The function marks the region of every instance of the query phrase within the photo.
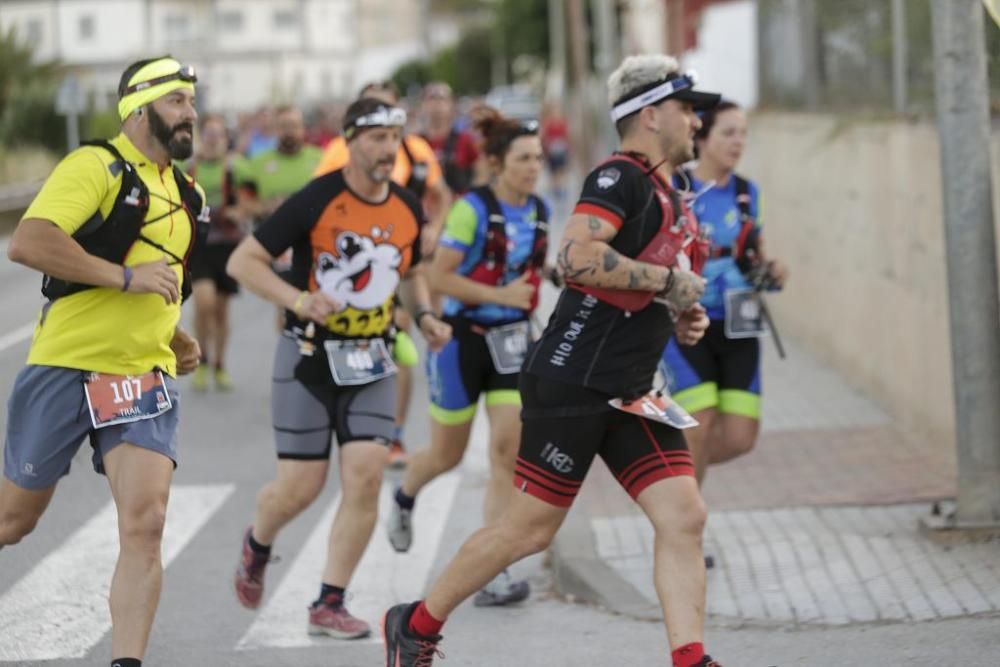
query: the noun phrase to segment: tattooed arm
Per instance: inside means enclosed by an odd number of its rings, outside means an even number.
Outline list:
[[[608,245],[618,232],[612,224],[596,216],[577,213],[570,218],[566,226],[557,260],[558,270],[567,282],[593,287],[616,289],[629,289],[659,291],[667,287],[670,270],[665,267],[638,261],[624,256]]]
[[[559,270],[567,282],[588,286],[615,289],[653,290],[658,292],[657,300],[666,304],[678,316],[697,304],[704,291],[705,283],[701,277],[690,271],[668,268],[631,259],[617,252],[608,244],[617,232],[614,226],[604,220],[592,215],[574,214],[567,224],[557,261]]]
[[[697,305],[704,292],[705,286],[705,280],[700,276],[690,271],[674,270],[673,279],[666,287],[657,294],[656,300],[662,302],[670,308],[676,319],[686,313]]]

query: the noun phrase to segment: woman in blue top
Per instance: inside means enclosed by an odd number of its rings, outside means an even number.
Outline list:
[[[691,207],[702,229],[710,235],[711,251],[703,273],[707,286],[701,302],[712,322],[704,337],[695,346],[681,346],[672,338],[663,354],[663,367],[675,400],[696,418],[701,425],[685,432],[694,459],[698,481],[703,481],[708,465],[727,461],[751,451],[758,436],[760,413],[760,333],[751,325],[757,322],[755,297],[750,295],[752,274],[769,276],[771,288],[781,288],[788,274],[784,265],[776,260],[764,261],[759,224],[759,193],[756,184],[734,173],[746,143],[747,119],[739,105],[725,101],[702,116],[702,126],[695,135],[697,165],[675,177],[676,187],[689,190],[695,196]]]
[[[484,519],[488,523],[500,517],[513,491],[513,470],[520,439],[520,396],[517,388],[521,364],[530,339],[529,317],[536,304],[541,276],[545,273],[549,208],[534,192],[544,161],[537,123],[525,124],[491,111],[478,117],[476,125],[483,138],[484,151],[494,176],[492,184],[473,189],[455,203],[448,215],[429,274],[432,287],[445,297],[443,318],[453,326],[453,340],[439,352],[428,355],[427,366],[431,397],[432,445],[412,455],[396,497],[389,527],[389,538],[396,551],[407,551],[412,541],[411,515],[417,493],[425,484],[456,466],[464,456],[480,394],[484,394],[489,421],[491,477],[485,498]],[[475,597],[476,606],[501,605],[525,599],[530,591],[526,581],[514,581],[504,572]]]

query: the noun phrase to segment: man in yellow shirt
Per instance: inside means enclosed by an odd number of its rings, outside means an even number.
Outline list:
[[[186,260],[208,215],[203,191],[171,163],[192,155],[195,73],[169,56],[135,63],[122,74],[118,91],[122,132],[109,142],[94,142],[70,153],[55,169],[15,230],[8,251],[9,259],[44,273],[43,293],[49,300],[42,308],[26,366],[18,375],[9,401],[3,478],[0,482],[0,547],[15,544],[32,531],[84,438],[90,436],[95,470],[107,475],[118,514],[120,553],[110,591],[113,666],[126,667],[141,665],[160,592],[162,571],[160,547],[170,483],[175,466],[179,397],[173,377],[194,370],[200,355],[197,342],[178,327],[182,295],[189,291]]]
[[[421,252],[429,258],[433,253],[451,202],[451,193],[444,179],[442,169],[430,144],[421,136],[410,134],[403,137],[395,158],[390,177],[393,182],[410,190],[422,202],[428,221],[421,234]],[[407,418],[412,391],[413,368],[418,361],[418,354],[410,336],[411,320],[402,309],[396,309],[395,321],[398,332],[394,344],[394,357],[398,364],[397,387],[397,401],[395,413],[396,434],[390,447],[390,465],[397,468],[405,465],[406,455],[402,440],[402,432]],[[347,142],[342,135],[329,142],[315,171],[315,176],[320,176],[344,167],[349,161]],[[367,97],[377,99],[391,106],[399,105],[399,91],[391,81],[367,83],[360,92],[359,99]]]

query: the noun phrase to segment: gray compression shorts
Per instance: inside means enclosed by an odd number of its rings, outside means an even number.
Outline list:
[[[104,474],[103,456],[120,443],[125,442],[160,453],[177,463],[177,434],[180,400],[174,379],[164,374],[164,379],[173,407],[155,418],[108,426],[100,429],[93,428],[84,391],[85,371],[50,366],[28,365],[18,373],[7,407],[7,425],[4,455],[4,476],[20,487],[35,490],[49,488],[70,471],[70,463],[87,435],[93,448],[92,462],[96,472]]]
[[[295,368],[301,359],[297,343],[287,336],[280,336],[275,355],[272,385],[272,418],[278,457],[284,459],[318,460],[330,458],[332,437],[335,433],[340,446],[357,441],[374,441],[389,444],[394,437],[395,425],[394,415],[396,395],[396,378],[392,376],[362,386],[341,387],[332,383],[320,385],[306,385],[295,378]]]

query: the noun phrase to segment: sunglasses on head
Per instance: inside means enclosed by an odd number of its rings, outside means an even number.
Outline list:
[[[534,135],[539,133],[539,124],[537,120],[528,120],[522,122],[518,136],[527,135]]]
[[[401,127],[405,125],[407,120],[407,115],[404,109],[397,107],[380,107],[374,111],[358,118],[350,124],[355,127]]]
[[[184,65],[176,72],[140,82],[126,88],[122,96],[124,96],[164,83],[176,80],[180,80],[192,84],[197,82],[197,75],[194,67],[190,65]]]

